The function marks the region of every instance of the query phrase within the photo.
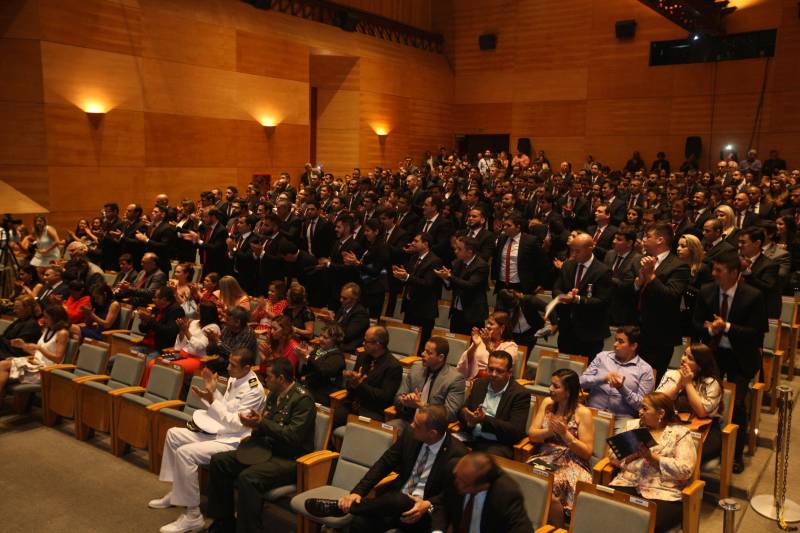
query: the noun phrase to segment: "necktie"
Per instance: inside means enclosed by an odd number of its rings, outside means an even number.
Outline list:
[[[421,478],[424,472],[425,466],[428,460],[430,453],[430,447],[427,445],[423,445],[424,449],[422,455],[415,466],[415,468],[406,486],[406,493],[411,495],[415,487]]]
[[[307,240],[308,242],[308,252],[312,254],[312,241],[315,229],[316,221],[317,220],[312,220],[310,224],[309,224]]]
[[[139,288],[143,287],[145,283],[146,273],[142,272],[137,279],[135,283],[135,288]]]
[[[574,288],[579,288],[582,280],[583,274],[585,267],[583,264],[579,264],[578,267],[575,282]]]
[[[615,274],[617,273],[620,266],[623,260],[623,256],[617,256],[612,269],[612,273]]]
[[[205,245],[206,244],[207,244],[211,237],[213,229],[213,227],[209,227],[206,231],[205,236],[203,241]],[[207,259],[207,249],[204,245],[203,250],[203,258],[202,256],[203,263],[206,263]]]
[[[390,239],[391,233],[392,230],[390,229],[386,234],[384,238],[384,242],[387,244],[388,244]]]
[[[635,203],[635,199],[633,195],[632,194],[629,198],[628,207],[629,210],[633,207]]]
[[[429,231],[431,224],[432,226],[432,221],[428,220],[427,220],[423,229],[422,233],[426,233]]]
[[[463,510],[461,520],[459,524],[458,533],[469,533],[471,525],[471,522],[474,504],[474,495],[468,493],[466,503]]]
[[[722,297],[722,301],[720,305],[720,311],[719,315],[723,320],[727,321],[728,309],[729,305],[728,300],[728,294],[723,292]],[[723,335],[723,331],[715,335],[711,342],[711,347],[713,351],[718,347],[720,342]]]
[[[743,226],[743,222],[745,214],[744,212],[740,214],[739,215],[737,221],[737,229],[741,229]]]
[[[507,243],[507,247],[505,257],[505,283],[511,283],[511,274],[510,276],[511,269],[511,261],[513,242],[513,238],[510,238]]]
[[[430,395],[431,387],[434,377],[434,373],[430,372],[425,382],[421,392],[420,396],[423,402],[428,403]]]
[[[601,228],[598,227],[593,237],[593,243],[596,245],[599,240],[600,236],[602,233],[602,232]]]

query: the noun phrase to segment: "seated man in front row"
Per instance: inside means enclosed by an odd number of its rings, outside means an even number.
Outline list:
[[[277,487],[296,483],[296,459],[313,450],[316,410],[313,398],[307,391],[293,381],[293,366],[285,357],[272,360],[267,368],[265,382],[269,391],[263,415],[253,410],[239,415],[243,425],[253,429],[251,436],[241,442],[238,450],[215,454],[211,459],[207,515],[215,520],[207,531],[211,533],[255,533],[264,531],[261,521],[265,493]],[[236,500],[236,519],[234,519],[234,485],[238,483],[238,496]]]
[[[334,411],[334,427],[345,425],[349,413],[384,421],[384,409],[391,405],[402,379],[403,371],[402,365],[388,350],[389,334],[384,326],[372,326],[366,332],[364,338],[364,352],[359,355],[352,371],[346,370],[342,373],[348,396]]]
[[[202,528],[205,520],[200,511],[200,494],[198,478],[198,466],[208,464],[213,454],[236,449],[242,438],[250,434],[250,428],[244,426],[239,417],[239,412],[252,410],[259,412],[263,409],[265,398],[263,388],[252,368],[255,361],[254,353],[246,349],[239,349],[231,354],[227,365],[229,377],[224,395],[217,390],[217,376],[207,368],[202,372],[205,388],[191,387],[202,400],[208,409],[195,411],[191,422],[187,423],[187,427],[174,427],[169,429],[166,436],[159,480],[173,483],[171,491],[161,498],[150,501],[148,507],[157,509],[179,506],[186,507],[186,511],[175,521],[161,528],[161,533],[181,533]]]
[[[507,351],[496,350],[489,354],[487,369],[488,377],[475,379],[465,405],[457,415],[462,428],[459,437],[463,436],[468,446],[474,451],[483,451],[487,453],[514,459],[513,446],[526,435],[526,424],[530,407],[530,393],[513,378],[513,358]]]
[[[418,408],[409,429],[378,459],[349,495],[336,500],[324,499],[308,499],[305,504],[308,512],[316,516],[342,516],[349,512],[354,516],[350,526],[350,533],[381,531],[397,528],[405,532],[431,532],[430,514],[433,509],[432,499],[440,495],[446,486],[452,484],[452,470],[456,460],[468,452],[463,444],[447,432],[447,416],[445,408],[440,405],[427,405]],[[393,471],[400,475],[375,499],[366,499],[367,494],[386,476]]]
[[[456,417],[464,402],[465,379],[460,372],[453,367],[445,363],[449,352],[449,344],[446,338],[440,337],[431,337],[425,344],[421,362],[415,362],[405,376],[395,398],[395,405],[398,417],[388,422],[403,431],[413,419],[416,411],[424,405],[443,405],[446,409],[448,421],[455,421]]]
[[[655,380],[652,367],[637,354],[641,330],[636,326],[623,326],[617,330],[615,335],[614,350],[600,352],[580,377],[580,387],[590,392],[585,405],[593,408],[609,411],[614,414],[614,434],[625,431],[626,421],[638,416],[643,397],[654,390]]]

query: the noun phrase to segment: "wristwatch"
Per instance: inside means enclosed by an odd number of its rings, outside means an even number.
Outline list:
[[[435,507],[432,503],[429,508],[425,511],[430,515],[432,515],[434,511]]]

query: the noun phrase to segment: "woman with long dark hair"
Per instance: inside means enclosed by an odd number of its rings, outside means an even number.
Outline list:
[[[594,436],[594,426],[590,409],[579,403],[580,389],[580,380],[578,374],[569,369],[560,369],[551,374],[550,395],[542,401],[528,431],[528,436],[533,443],[538,445],[536,453],[530,458],[529,462],[543,462],[557,467],[554,473],[553,484],[553,494],[548,523],[559,527],[565,523],[565,515],[571,512],[577,481],[591,482],[592,476],[589,461],[592,455]]]

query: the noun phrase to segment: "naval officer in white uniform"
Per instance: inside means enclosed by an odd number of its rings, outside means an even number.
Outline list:
[[[187,423],[187,427],[176,427],[169,429],[166,436],[159,480],[173,483],[171,491],[163,497],[149,502],[149,507],[158,509],[173,506],[183,506],[187,509],[178,519],[162,527],[161,533],[181,533],[203,528],[204,520],[199,508],[200,500],[198,466],[208,464],[214,454],[236,449],[242,439],[250,434],[251,429],[242,425],[239,412],[262,412],[265,402],[264,389],[252,369],[255,363],[254,355],[249,349],[239,349],[230,354],[228,368],[229,378],[224,396],[217,389],[217,375],[205,368],[202,375],[206,388],[191,387],[208,409],[195,411],[191,422]]]

